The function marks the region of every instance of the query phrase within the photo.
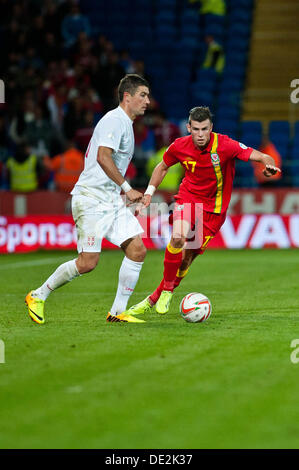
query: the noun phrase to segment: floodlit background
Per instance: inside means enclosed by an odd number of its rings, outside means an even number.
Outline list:
[[[0,102],[0,160],[0,413],[0,448],[291,448],[298,447],[298,365],[296,348],[298,335],[299,204],[299,2],[295,0],[0,0]],[[28,291],[40,285],[59,264],[75,256],[76,238],[70,210],[70,191],[82,170],[86,149],[96,123],[107,111],[117,106],[117,84],[126,73],[137,73],[145,77],[151,85],[151,105],[145,115],[134,122],[135,154],[125,179],[142,191],[166,147],[175,139],[185,134],[189,109],[195,106],[209,106],[214,116],[214,130],[271,155],[283,172],[270,180],[264,180],[260,167],[237,161],[234,188],[227,221],[202,258],[197,260],[176,292],[170,312],[164,317],[149,313],[143,325],[107,325],[104,320],[113,300],[122,253],[106,243],[98,268],[51,295],[46,306],[46,324],[41,327],[30,322],[23,301]],[[141,301],[162,280],[164,239],[143,239],[149,250],[131,304]],[[188,292],[202,292],[210,298],[214,312],[204,324],[187,324],[179,315],[179,302]],[[174,166],[155,195],[154,202],[172,202],[182,177],[181,168]],[[161,222],[152,213],[145,221],[157,227]]]

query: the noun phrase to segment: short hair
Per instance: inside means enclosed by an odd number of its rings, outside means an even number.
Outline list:
[[[200,107],[195,107],[190,110],[189,115],[189,119],[188,121],[190,125],[191,121],[192,120],[200,122],[204,121],[207,119],[209,119],[211,123],[213,122],[212,120],[213,116],[209,108],[210,107],[198,106]]]
[[[118,88],[118,92],[119,102],[122,102],[124,97],[124,93],[127,92],[132,96],[136,93],[138,87],[140,86],[144,86],[148,88],[149,88],[149,85],[147,81],[142,77],[136,74],[127,74],[126,76],[122,78],[119,84]]]

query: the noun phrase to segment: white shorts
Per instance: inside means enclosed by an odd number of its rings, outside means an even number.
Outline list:
[[[72,213],[74,221],[76,225],[77,233],[77,247],[78,253],[85,252],[101,252],[102,240],[105,238],[115,245],[119,246],[127,240],[143,233],[143,230],[137,219],[125,205],[119,195],[110,202],[102,202],[90,197],[81,195],[72,196]]]

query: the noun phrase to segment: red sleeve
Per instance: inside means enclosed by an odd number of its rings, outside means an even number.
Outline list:
[[[237,158],[244,161],[248,161],[251,154],[253,150],[252,148],[245,145],[228,137],[227,138],[226,146],[227,144],[231,158]]]
[[[168,147],[163,156],[163,160],[166,165],[170,167],[171,166],[179,162],[179,161],[175,154],[175,142]]]

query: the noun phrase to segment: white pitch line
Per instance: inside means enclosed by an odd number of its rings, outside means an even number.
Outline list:
[[[12,263],[1,265],[0,266],[0,270],[2,270],[10,268],[17,268],[21,267],[43,265],[57,263],[55,262],[61,261],[66,259],[65,255],[64,257],[46,258],[39,260],[35,260],[20,262]]]

